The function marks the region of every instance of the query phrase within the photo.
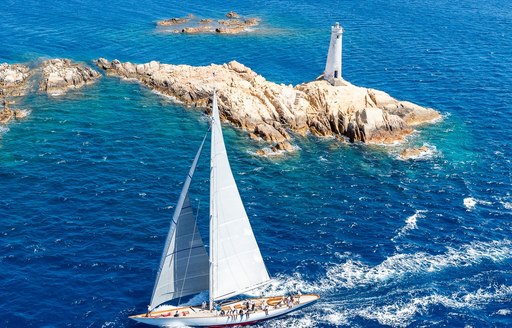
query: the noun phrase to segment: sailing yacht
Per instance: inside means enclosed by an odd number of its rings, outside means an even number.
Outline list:
[[[219,327],[251,324],[277,317],[310,305],[321,297],[315,294],[264,297],[235,299],[239,295],[269,283],[270,278],[258,246],[231,170],[224,142],[215,91],[213,92],[211,127],[210,207],[209,254],[206,252],[189,199],[189,188],[207,136],[203,140],[195,157],[184,184],[173,216],[161,259],[150,303],[147,313],[131,316],[130,318],[146,324],[169,327],[176,326],[192,326],[197,327],[212,326]],[[195,306],[171,306],[164,303],[203,292],[209,290],[209,303]]]

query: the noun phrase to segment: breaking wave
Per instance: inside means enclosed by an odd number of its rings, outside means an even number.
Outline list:
[[[396,239],[401,237],[407,233],[411,230],[417,229],[417,219],[419,218],[423,218],[426,216],[422,213],[424,213],[428,212],[425,210],[416,210],[415,214],[406,218],[405,222],[405,226],[401,228],[397,235],[390,240],[395,241]]]

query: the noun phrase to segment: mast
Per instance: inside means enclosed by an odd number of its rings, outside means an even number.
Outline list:
[[[210,243],[209,254],[209,306],[210,312],[213,308],[214,298],[214,286],[215,280],[214,276],[216,272],[215,267],[215,250],[214,237],[216,222],[214,195],[215,191],[215,164],[214,155],[215,157],[214,148],[214,127],[219,119],[216,92],[214,87],[213,92],[212,112],[211,119],[211,150],[210,173],[210,216],[209,245]]]

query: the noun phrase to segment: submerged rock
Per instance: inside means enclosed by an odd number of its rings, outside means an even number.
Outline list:
[[[30,111],[25,109],[14,109],[13,111],[16,119],[22,119],[26,117],[30,114]]]
[[[21,119],[26,117],[30,114],[30,110],[16,108],[12,109],[11,110],[10,105],[14,104],[16,102],[5,99],[3,101],[3,108],[0,112],[0,124],[6,124],[13,119]]]
[[[424,156],[432,153],[432,150],[426,146],[422,146],[418,148],[407,148],[400,152],[400,156],[399,154],[400,159],[406,160],[411,159],[424,157]]]
[[[9,122],[13,117],[14,119],[14,113],[12,110],[4,108],[1,112],[0,110],[0,122],[1,124],[5,124]]]
[[[71,89],[76,89],[88,84],[94,83],[97,79],[101,77],[101,74],[94,70],[82,64],[75,63],[68,59],[51,59],[43,62],[42,67],[42,78],[39,84],[39,90],[53,95],[62,94]]]
[[[191,106],[206,108],[210,106],[212,90],[216,87],[221,118],[247,131],[252,138],[260,138],[274,145],[275,150],[284,150],[289,151],[294,148],[282,143],[291,139],[290,132],[302,135],[310,133],[316,136],[343,136],[353,142],[358,141],[369,143],[389,143],[401,140],[413,131],[412,125],[430,122],[440,117],[437,111],[407,102],[398,101],[382,91],[355,86],[345,81],[342,86],[333,86],[325,80],[319,80],[301,84],[295,87],[270,82],[247,67],[235,61],[226,64],[195,67],[186,65],[172,65],[155,62],[144,64],[121,63],[117,60],[109,61],[100,57],[96,64],[108,74],[124,78],[135,79],[149,88],[162,94],[170,96],[178,102]]]

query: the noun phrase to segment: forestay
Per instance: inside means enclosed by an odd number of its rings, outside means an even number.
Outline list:
[[[162,256],[156,280],[150,305],[153,308],[167,301],[184,296],[195,294],[208,289],[209,261],[207,253],[197,227],[193,211],[189,201],[188,192],[193,175],[206,138],[206,135],[197,153],[184,185],[174,213]]]
[[[214,91],[213,101],[212,120],[210,200],[210,258],[212,263],[210,269],[210,301],[219,300],[235,296],[265,283],[270,279],[251,227],[234,178],[230,166],[224,142],[219,115],[216,95]]]

